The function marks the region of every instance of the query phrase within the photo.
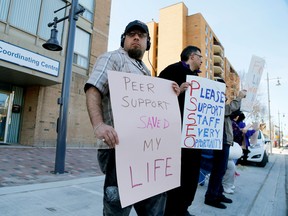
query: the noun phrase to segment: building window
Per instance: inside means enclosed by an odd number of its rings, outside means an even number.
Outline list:
[[[74,46],[74,50],[73,63],[74,63],[84,68],[88,68],[89,64],[89,56],[90,38],[90,34],[83,30],[79,28],[76,28],[75,41]]]
[[[58,19],[65,17],[65,10],[59,10],[55,15],[54,11],[64,7],[66,4],[63,0],[19,0],[15,1],[7,0],[0,0],[0,20],[4,21],[8,23],[12,26],[20,29],[26,32],[36,35],[45,40],[48,40],[50,37],[51,29],[47,25],[52,22],[57,15]],[[64,22],[57,23],[58,37],[58,41],[61,43]]]
[[[54,13],[54,11],[59,9],[65,6],[65,2],[57,0],[43,0],[43,2],[41,8],[41,18],[39,23],[38,34],[40,38],[47,40],[50,38],[51,30],[52,26],[50,29],[47,25],[52,22],[53,22],[54,18],[56,15],[58,19],[65,17],[65,10],[61,10],[57,12],[57,14]],[[61,22],[57,23],[58,36],[58,40],[61,45],[62,41],[62,35],[64,22]]]
[[[206,49],[206,52],[205,53],[207,58],[209,55],[209,51],[207,47]]]
[[[10,0],[0,0],[0,20],[4,21],[6,22],[9,9],[9,6]]]
[[[209,31],[207,24],[206,23],[205,30],[206,35],[208,35]]]
[[[10,24],[23,30],[33,34],[36,35],[40,11],[41,1],[37,0],[28,0],[30,1],[24,0],[18,0],[16,4],[11,4],[11,12],[10,10],[9,20]]]
[[[205,41],[207,47],[209,40],[207,36],[205,36]]]
[[[79,4],[85,8],[85,13],[84,11],[83,17],[92,23],[93,22],[93,18],[94,4],[94,0],[79,0]]]
[[[206,69],[208,69],[209,65],[208,60],[206,58],[205,65]]]

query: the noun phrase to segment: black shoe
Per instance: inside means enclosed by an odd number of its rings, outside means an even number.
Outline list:
[[[228,203],[232,203],[233,202],[232,199],[230,199],[226,197],[224,195],[218,200],[221,202]]]
[[[217,201],[210,201],[206,200],[203,202],[207,205],[208,205],[218,208],[222,209],[226,209],[227,208],[226,205],[223,204]]]

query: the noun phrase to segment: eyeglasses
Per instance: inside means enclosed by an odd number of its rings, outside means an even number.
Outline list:
[[[133,32],[128,32],[125,34],[129,37],[135,37],[133,36],[138,35],[139,38],[146,38],[147,37],[147,33],[138,32],[134,32],[132,31]]]
[[[192,54],[194,54],[201,58],[203,58],[203,56],[199,54],[195,53]]]

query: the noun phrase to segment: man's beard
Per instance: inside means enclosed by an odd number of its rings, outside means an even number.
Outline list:
[[[129,57],[133,58],[134,59],[141,59],[143,55],[142,51],[139,49],[129,49],[128,52]]]

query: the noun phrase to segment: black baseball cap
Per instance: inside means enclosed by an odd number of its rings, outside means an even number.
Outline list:
[[[140,29],[144,31],[144,32],[149,34],[148,26],[144,23],[138,20],[137,20],[130,22],[126,27],[124,33],[130,32],[133,29]]]

